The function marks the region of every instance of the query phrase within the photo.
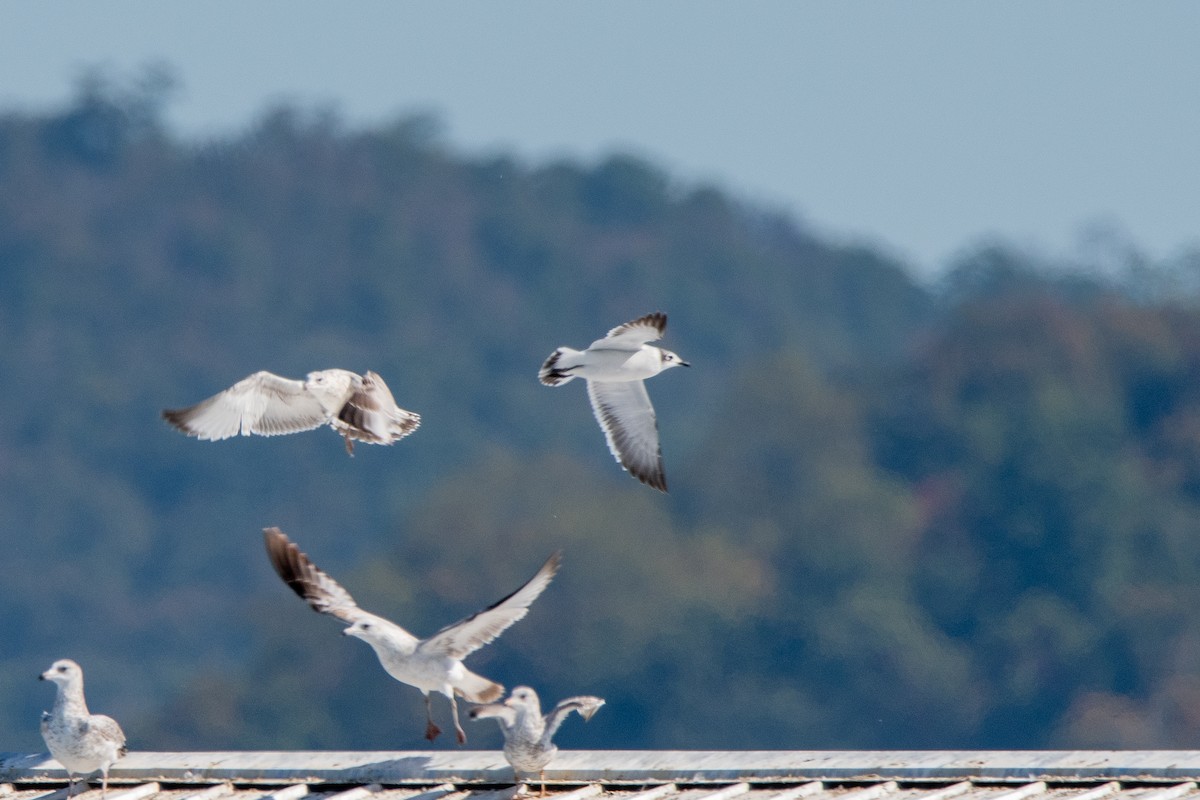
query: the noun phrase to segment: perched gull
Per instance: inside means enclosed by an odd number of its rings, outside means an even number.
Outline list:
[[[57,693],[52,710],[41,715],[41,733],[51,755],[67,770],[69,779],[68,797],[71,796],[75,775],[86,776],[98,770],[102,772],[102,797],[106,795],[109,768],[127,752],[125,736],[117,722],[109,716],[89,714],[84,695],[82,668],[69,658],[55,661],[39,678],[56,683]]]
[[[240,434],[279,435],[309,430],[328,424],[345,438],[347,451],[353,455],[353,440],[389,445],[410,434],[419,426],[420,415],[398,407],[387,385],[378,374],[369,370],[361,376],[343,368],[309,372],[304,381],[282,377],[266,371],[254,373],[225,390],[191,407],[162,411],[163,417],[180,431],[203,440],[222,440]]]
[[[667,322],[667,314],[656,312],[614,328],[602,339],[596,340],[584,351],[561,346],[551,354],[539,371],[539,379],[547,386],[559,386],[577,377],[586,379],[590,401],[595,416],[604,431],[610,450],[618,462],[632,475],[644,483],[663,492],[667,491],[655,414],[643,381],[673,366],[691,366],[674,353],[646,343],[662,338]]]
[[[554,734],[571,711],[577,711],[585,720],[589,720],[605,701],[595,696],[576,696],[561,701],[543,718],[538,697],[534,690],[525,686],[515,687],[505,702],[474,707],[468,714],[473,719],[492,717],[500,724],[505,740],[503,753],[520,781],[524,775],[544,775],[544,769],[558,751],[552,741]]]
[[[459,722],[456,694],[473,703],[491,703],[503,696],[504,686],[469,671],[462,663],[463,658],[496,638],[511,625],[525,616],[530,605],[550,583],[560,566],[560,553],[553,554],[529,581],[512,593],[487,608],[442,629],[429,638],[419,639],[396,624],[360,609],[347,591],[314,564],[279,528],[264,528],[265,543],[270,560],[279,576],[316,611],[333,616],[350,625],[342,633],[362,639],[372,647],[385,670],[396,680],[420,689],[424,695],[427,711],[426,737],[431,741],[441,732],[432,717],[431,692],[438,691],[449,698],[458,742],[464,745],[466,736]]]

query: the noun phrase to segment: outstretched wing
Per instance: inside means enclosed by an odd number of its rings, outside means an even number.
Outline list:
[[[514,623],[525,616],[530,605],[547,587],[559,568],[561,561],[561,552],[555,552],[529,581],[512,593],[489,607],[442,629],[421,643],[418,648],[426,653],[444,655],[452,658],[461,659],[493,640]]]
[[[333,579],[313,564],[306,555],[278,527],[270,527],[263,530],[268,556],[275,570],[284,581],[316,611],[330,615],[350,624],[367,617],[375,617],[357,607],[350,594]]]
[[[589,380],[587,384],[589,397],[595,417],[604,431],[610,451],[619,463],[632,475],[644,483],[663,492],[667,490],[655,413],[643,381],[606,382]]]
[[[314,395],[307,390],[304,381],[285,378],[266,371],[260,371],[240,381],[229,388],[191,407],[163,411],[162,416],[171,424],[188,435],[204,440],[222,440],[239,434],[280,435],[317,428],[328,420],[328,414]]]
[[[589,347],[595,349],[620,349],[637,350],[645,343],[660,339],[664,333],[668,318],[664,312],[654,312],[638,319],[625,323],[610,330],[604,338],[594,341]]]
[[[561,700],[553,710],[545,716],[545,725],[542,740],[547,746],[559,727],[571,711],[577,711],[584,720],[588,721],[605,702],[602,698],[592,696],[577,696]]]
[[[516,711],[503,703],[493,703],[474,707],[468,712],[470,719],[495,718],[506,734],[514,725],[516,721]]]

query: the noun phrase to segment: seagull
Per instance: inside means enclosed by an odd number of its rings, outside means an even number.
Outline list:
[[[539,381],[548,386],[559,386],[577,377],[587,379],[588,394],[594,414],[605,434],[610,451],[623,468],[640,481],[663,492],[667,491],[655,413],[643,381],[671,367],[691,365],[675,353],[646,343],[662,338],[667,322],[666,313],[655,312],[614,328],[583,351],[561,346],[551,354],[539,371]]]
[[[348,453],[353,456],[353,440],[389,445],[415,431],[421,422],[418,414],[399,408],[385,382],[376,372],[368,371],[361,375],[341,368],[309,372],[304,380],[286,378],[266,371],[256,372],[225,390],[188,408],[163,410],[162,416],[176,428],[201,440],[223,440],[239,434],[279,435],[314,429],[326,423],[343,435]]]
[[[106,796],[109,767],[127,753],[125,736],[117,722],[109,716],[89,714],[84,695],[82,669],[74,660],[62,659],[55,662],[38,678],[56,683],[56,698],[51,711],[42,713],[41,732],[50,753],[68,772],[68,797],[71,797],[75,774],[86,776],[98,770],[102,772],[102,797]]]
[[[468,670],[461,660],[496,638],[511,625],[525,616],[530,605],[547,587],[559,568],[561,559],[560,552],[553,553],[532,578],[515,591],[487,608],[442,629],[429,638],[421,639],[388,620],[360,609],[347,591],[318,567],[277,527],[264,528],[265,545],[271,562],[279,576],[316,611],[330,615],[349,625],[342,633],[362,639],[373,648],[383,668],[396,680],[419,689],[424,694],[427,713],[426,738],[432,741],[442,732],[433,720],[431,694],[435,690],[449,698],[458,744],[465,744],[466,736],[459,722],[456,694],[473,703],[488,703],[499,699],[505,690],[503,686]]]
[[[520,781],[522,773],[529,775],[536,773],[544,778],[544,770],[559,749],[551,742],[554,734],[571,711],[577,711],[587,722],[605,702],[602,698],[591,696],[574,696],[561,701],[543,718],[537,693],[528,686],[517,686],[505,702],[478,706],[470,710],[469,715],[472,719],[495,718],[500,725],[505,739],[503,753]]]

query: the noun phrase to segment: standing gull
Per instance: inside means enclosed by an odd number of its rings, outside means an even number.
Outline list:
[[[644,483],[663,492],[667,491],[655,413],[643,381],[671,367],[691,365],[672,352],[647,343],[661,338],[667,323],[666,313],[655,312],[614,328],[583,351],[561,346],[551,354],[539,371],[539,379],[547,386],[559,386],[577,377],[586,378],[589,397],[594,414],[605,434],[610,450],[618,462],[632,475]]]
[[[550,583],[560,566],[560,553],[554,553],[529,581],[512,593],[487,608],[442,629],[429,638],[420,639],[394,623],[360,609],[347,591],[320,569],[278,528],[264,528],[266,548],[272,564],[282,579],[316,611],[332,616],[350,625],[342,633],[362,639],[373,648],[382,666],[396,680],[420,689],[424,695],[427,712],[426,738],[432,741],[441,731],[433,721],[431,692],[438,691],[449,698],[458,744],[466,743],[466,736],[459,722],[456,694],[473,703],[491,703],[503,696],[504,686],[469,671],[462,663],[463,658],[496,638],[511,625],[525,616],[530,605]]]
[[[41,715],[41,733],[50,753],[69,773],[68,798],[72,793],[75,775],[86,776],[98,770],[102,772],[102,797],[106,795],[109,767],[127,753],[125,736],[117,722],[109,716],[89,714],[84,695],[82,669],[75,661],[63,659],[55,662],[38,677],[56,684],[57,692],[52,710]]]
[[[500,725],[505,738],[504,753],[519,781],[523,774],[544,776],[544,770],[559,749],[551,742],[554,734],[571,711],[577,711],[587,722],[604,703],[603,699],[592,696],[575,696],[561,701],[543,718],[538,697],[534,690],[525,686],[515,687],[505,702],[474,707],[468,714],[473,719],[494,717]]]
[[[178,429],[201,440],[222,440],[240,434],[244,436],[254,434],[270,436],[310,430],[326,424],[343,435],[348,453],[353,454],[353,440],[389,445],[415,431],[421,422],[418,414],[399,408],[384,380],[372,370],[360,375],[344,369],[328,369],[309,373],[304,380],[285,378],[266,371],[256,372],[225,390],[191,407],[162,411],[163,418]]]

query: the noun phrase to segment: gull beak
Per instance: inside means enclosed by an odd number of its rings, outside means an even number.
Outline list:
[[[42,681],[46,680],[45,674],[43,673],[38,675],[38,680]]]
[[[689,362],[680,360],[679,364],[680,366],[689,367],[692,365]]]

